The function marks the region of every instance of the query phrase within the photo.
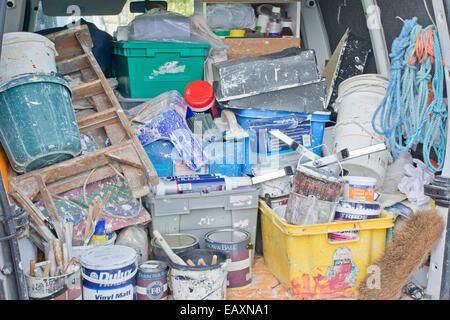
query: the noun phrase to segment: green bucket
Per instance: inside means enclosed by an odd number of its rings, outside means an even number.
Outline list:
[[[0,141],[14,170],[19,173],[27,172],[45,167],[73,158],[81,153],[81,140],[71,100],[71,93],[68,83],[61,77],[39,74],[16,77],[0,87]]]

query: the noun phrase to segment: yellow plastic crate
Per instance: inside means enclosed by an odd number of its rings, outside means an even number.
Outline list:
[[[261,215],[261,221],[264,259],[267,267],[289,290],[292,295],[299,296],[309,299],[344,299],[357,297],[357,289],[361,280],[365,277],[366,271],[373,261],[380,257],[385,251],[387,229],[393,227],[393,215],[383,210],[381,218],[369,220],[298,226],[285,223],[273,210],[260,199],[259,208]],[[358,229],[358,239],[349,241],[332,242],[328,240],[328,233]]]

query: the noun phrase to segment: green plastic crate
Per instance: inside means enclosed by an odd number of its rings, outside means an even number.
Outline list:
[[[118,80],[118,90],[122,96],[129,98],[152,98],[164,92],[171,90],[178,90],[183,96],[185,87],[190,83],[194,81],[203,79],[204,62],[210,44],[169,42],[135,41],[121,42],[113,41],[113,55],[116,71],[116,76]]]

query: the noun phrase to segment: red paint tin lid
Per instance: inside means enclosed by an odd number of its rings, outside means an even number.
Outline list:
[[[184,94],[185,99],[187,103],[193,110],[198,112],[200,111],[204,111],[210,108],[214,99],[214,93],[213,88],[207,81],[200,80],[190,83],[186,88]]]

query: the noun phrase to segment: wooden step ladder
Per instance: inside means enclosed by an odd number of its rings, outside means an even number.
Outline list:
[[[111,146],[59,163],[15,177],[10,178],[10,193],[19,204],[30,212],[30,200],[34,201],[39,198],[43,199],[53,219],[57,219],[54,204],[51,196],[85,185],[88,178],[90,183],[114,176],[119,172],[123,174],[134,198],[139,198],[147,195],[150,191],[149,183],[155,186],[159,182],[157,174],[152,164],[132,128],[126,116],[92,52],[93,43],[86,25],[83,25],[47,35],[50,40],[54,42],[58,54],[56,58],[57,70],[62,75],[80,75],[84,83],[71,87],[73,103],[86,98],[91,98],[95,106],[97,112],[77,120],[80,133],[85,133],[98,128],[105,128],[106,136],[110,139]]]

